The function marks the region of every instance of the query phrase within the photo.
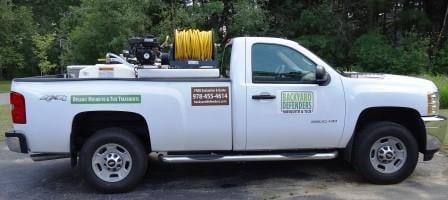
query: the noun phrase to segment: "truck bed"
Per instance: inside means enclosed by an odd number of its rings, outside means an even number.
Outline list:
[[[25,96],[27,124],[14,124],[14,129],[26,135],[31,152],[51,152],[64,153],[69,152],[70,136],[72,129],[72,123],[78,114],[87,112],[112,111],[134,113],[143,117],[148,125],[151,141],[151,148],[155,151],[232,150],[231,95],[231,88],[230,79],[226,78],[78,78],[66,78],[61,75],[13,79],[12,90]],[[213,90],[210,94],[217,94],[224,91],[227,95],[225,99],[206,99],[208,90]]]

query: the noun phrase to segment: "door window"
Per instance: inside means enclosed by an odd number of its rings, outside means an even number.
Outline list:
[[[306,83],[313,83],[316,79],[316,64],[300,53],[292,48],[281,45],[260,43],[252,45],[252,82],[255,83]]]

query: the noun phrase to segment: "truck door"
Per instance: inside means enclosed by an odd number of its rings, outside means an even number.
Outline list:
[[[313,54],[294,42],[280,39],[247,38],[246,43],[246,79],[247,95],[246,99],[247,105],[247,137],[246,150],[281,149],[330,148],[337,146],[342,135],[345,115],[345,102],[342,84],[337,72],[332,69]],[[317,64],[325,67],[331,79],[327,84],[321,86],[315,83],[315,75]]]

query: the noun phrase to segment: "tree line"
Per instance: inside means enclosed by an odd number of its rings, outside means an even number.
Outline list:
[[[24,76],[61,73],[68,64],[94,64],[108,52],[119,52],[127,46],[127,39],[133,36],[154,35],[162,41],[176,29],[194,28],[214,31],[215,41],[222,44],[230,38],[240,36],[269,36],[291,39],[310,49],[334,67],[343,70],[413,74],[431,73],[448,74],[448,44],[447,40],[448,24],[448,1],[444,0],[233,0],[45,0],[0,0],[0,78],[8,78]]]

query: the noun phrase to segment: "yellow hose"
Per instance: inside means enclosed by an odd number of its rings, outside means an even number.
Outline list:
[[[189,29],[180,31],[176,30],[174,36],[174,45],[175,53],[174,51],[175,60],[193,60],[204,61],[212,59],[213,46],[212,35],[212,31],[202,31]]]

